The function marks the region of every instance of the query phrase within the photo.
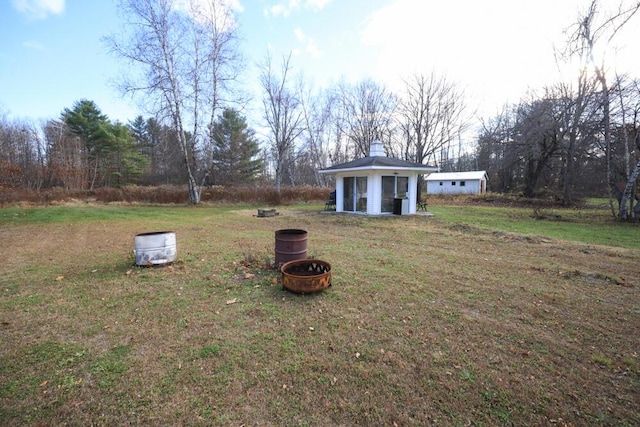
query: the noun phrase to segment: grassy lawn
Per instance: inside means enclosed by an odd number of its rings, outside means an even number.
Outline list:
[[[277,218],[256,218],[256,209],[247,207],[146,207],[81,205],[40,208],[0,208],[0,255],[4,261],[0,278],[0,425],[369,425],[606,425],[627,426],[640,425],[640,232],[637,225],[611,222],[606,209],[546,210],[534,220],[531,209],[430,205],[436,216],[368,217],[319,213],[322,205],[280,207]],[[274,232],[285,227],[308,230],[308,254],[332,264],[333,286],[323,293],[301,296],[283,290],[278,273],[268,266],[274,255]],[[134,267],[133,240],[137,232],[175,230],[180,259],[171,266],[148,268]]]
[[[499,208],[480,206],[435,206],[429,208],[436,216],[450,224],[463,224],[488,230],[511,232],[525,235],[546,237],[556,239],[592,244],[617,246],[640,249],[640,227],[636,224],[629,224],[613,221],[611,215],[606,206],[596,209],[577,210],[573,209],[543,209],[535,212],[530,208]]]

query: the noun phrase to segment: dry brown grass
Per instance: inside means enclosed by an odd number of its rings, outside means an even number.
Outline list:
[[[0,206],[9,206],[19,204],[54,205],[67,203],[79,200],[88,203],[96,202],[103,203],[119,202],[130,203],[161,204],[187,204],[189,200],[186,186],[169,185],[159,186],[140,186],[133,185],[120,188],[104,187],[91,190],[67,190],[57,187],[38,191],[23,189],[0,188]],[[272,206],[312,202],[324,202],[332,189],[314,186],[307,186],[283,187],[278,194],[273,185],[254,185],[252,186],[221,186],[203,187],[201,193],[201,201],[207,203],[239,203],[268,205]]]
[[[485,231],[469,226],[449,226],[439,218],[421,217],[370,218],[281,209],[278,218],[255,218],[253,210],[235,211],[201,207],[152,210],[138,219],[113,218],[58,223],[3,225],[0,231],[3,272],[0,281],[0,424],[7,425],[460,425],[639,425],[640,250],[570,243],[541,237]],[[283,291],[276,273],[264,266],[273,255],[274,231],[283,228],[307,229],[309,255],[333,264],[333,287],[319,295],[299,296]],[[133,235],[156,228],[177,231],[180,260],[169,268],[132,268]]]

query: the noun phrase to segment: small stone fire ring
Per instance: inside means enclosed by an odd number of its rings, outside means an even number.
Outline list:
[[[284,288],[294,293],[307,294],[321,291],[331,286],[331,265],[325,261],[314,259],[302,259],[290,261],[282,265],[281,270]]]

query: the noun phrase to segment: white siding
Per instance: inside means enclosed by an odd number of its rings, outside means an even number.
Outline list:
[[[343,201],[344,193],[344,185],[343,178],[349,176],[367,176],[367,214],[372,215],[381,215],[382,193],[382,176],[394,175],[392,172],[384,171],[366,171],[368,172],[348,173],[340,173],[336,174],[336,212],[344,212],[344,205]],[[408,202],[408,214],[416,214],[417,178],[417,173],[404,173],[400,172],[400,175],[408,177],[408,190],[407,194]]]
[[[427,181],[427,194],[480,194],[480,180],[466,180],[462,181],[446,180],[440,181]],[[464,181],[464,185],[460,184]]]
[[[426,182],[427,194],[479,194],[486,191],[487,187],[487,176],[485,171],[472,171],[470,172],[462,172],[432,173],[426,177]]]

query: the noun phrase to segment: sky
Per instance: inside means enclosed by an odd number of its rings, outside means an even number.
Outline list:
[[[318,89],[344,79],[350,83],[372,78],[393,90],[401,90],[403,79],[415,73],[444,75],[465,91],[469,108],[485,119],[494,116],[508,103],[516,103],[529,92],[561,80],[553,49],[563,47],[566,39],[565,30],[575,22],[590,0],[230,0],[237,14],[239,34],[242,40],[240,47],[248,67],[244,77],[248,87],[257,88],[257,64],[263,62],[268,52],[276,60],[291,52],[293,71],[299,72]],[[118,33],[121,25],[117,0],[0,0],[0,116],[37,121],[59,118],[62,111],[81,99],[93,100],[110,119],[126,123],[144,112],[117,91],[113,83],[123,68],[118,59],[109,53],[102,38]],[[615,39],[616,44],[606,51],[606,60],[610,69],[640,77],[640,16],[636,16]],[[601,0],[606,5],[618,4],[618,0]],[[254,93],[255,100],[260,100],[261,93]]]

